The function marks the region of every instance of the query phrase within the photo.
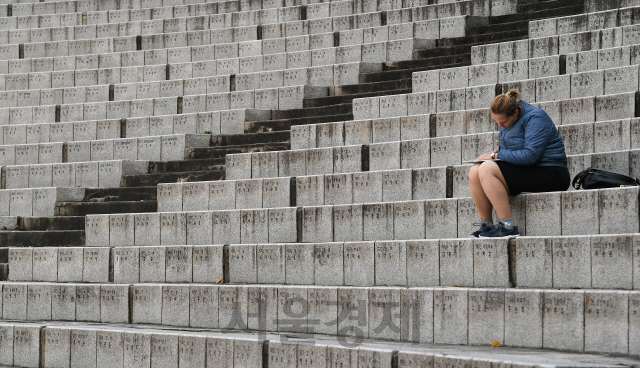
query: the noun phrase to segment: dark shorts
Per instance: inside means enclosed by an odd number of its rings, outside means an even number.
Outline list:
[[[506,182],[511,196],[514,196],[523,192],[530,192],[534,193],[543,192],[564,191],[569,188],[571,179],[567,168],[559,166],[522,166],[498,161],[497,163]]]

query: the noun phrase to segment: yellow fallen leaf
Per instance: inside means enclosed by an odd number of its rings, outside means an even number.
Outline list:
[[[499,347],[503,345],[501,343],[497,341],[493,341],[491,345],[493,346],[491,347]]]
[[[218,278],[216,281],[217,285],[218,284],[222,282],[222,278]]]

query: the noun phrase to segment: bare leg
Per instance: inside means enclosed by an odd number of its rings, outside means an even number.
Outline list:
[[[469,174],[469,182],[471,194],[474,202],[482,221],[489,220],[492,218],[492,211],[491,213],[493,207],[482,186],[479,174],[481,164],[474,164],[471,168]]]
[[[479,168],[479,177],[484,193],[495,209],[500,219],[511,218],[512,216],[509,201],[508,187],[499,167],[495,162],[488,161],[481,164]]]

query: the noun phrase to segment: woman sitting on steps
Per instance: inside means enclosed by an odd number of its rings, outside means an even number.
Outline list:
[[[492,237],[519,236],[518,229],[513,220],[508,195],[514,196],[523,192],[546,192],[567,190],[570,184],[570,175],[568,171],[564,144],[552,120],[544,110],[532,106],[520,100],[519,90],[513,89],[507,93],[496,96],[491,105],[491,117],[499,125],[500,139],[500,149],[480,156],[475,160],[496,160],[472,164],[469,175],[469,183],[472,197],[481,219],[480,227],[470,237]],[[496,227],[492,224],[492,207],[496,209],[500,222]]]

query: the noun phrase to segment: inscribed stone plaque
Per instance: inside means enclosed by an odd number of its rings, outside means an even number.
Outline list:
[[[100,288],[100,321],[104,323],[127,323],[129,320],[129,316],[128,312],[129,308],[129,285],[109,285],[103,284]]]
[[[591,287],[591,255],[590,244],[591,240],[589,236],[574,236],[570,237],[553,237],[553,286],[557,288],[587,288]]]
[[[48,367],[69,366],[70,356],[70,329],[64,327],[51,326],[53,327],[47,327],[44,332],[44,337],[43,366]]]
[[[638,232],[640,224],[638,213],[639,209],[638,202],[638,188],[618,188],[614,189],[608,189],[598,190],[599,194],[598,203],[600,223],[600,234],[614,234],[624,232]]]
[[[206,338],[205,336],[187,335],[179,335],[178,340],[178,355],[179,357],[178,366],[187,368],[204,367],[205,365],[205,348]]]
[[[33,248],[9,248],[8,253],[9,272],[8,279],[10,281],[32,281],[33,279],[32,267],[33,263]]]
[[[353,173],[353,203],[365,203],[382,202],[382,172],[373,172]]]
[[[110,248],[104,247],[88,247],[84,248],[83,261],[83,271],[82,282],[107,282],[109,279],[109,270]]]
[[[70,358],[70,362],[71,366],[95,367],[97,365],[96,354],[97,345],[96,336],[96,330],[92,329],[71,329],[70,344],[71,353]]]
[[[51,320],[51,290],[53,285],[48,283],[36,283],[34,284],[29,284],[27,290],[27,307],[26,320]]]
[[[368,305],[369,317],[369,338],[380,338],[392,340],[399,340],[401,331],[400,326],[401,305],[400,300],[400,288],[370,288]]]
[[[440,240],[440,284],[444,286],[473,286],[473,276],[474,250],[473,239],[444,239]]]
[[[149,367],[150,365],[151,343],[151,339],[152,333],[146,332],[141,332],[125,331],[122,335],[124,352],[123,357],[124,367],[134,366]]]
[[[389,142],[385,143],[377,143],[369,145],[369,165],[371,171],[388,170],[396,170],[401,168],[400,157],[400,142]]]
[[[123,357],[124,358],[122,331],[96,330],[96,337],[97,344],[96,353],[96,361],[97,363],[96,368],[118,367],[124,367]]]
[[[409,239],[422,239],[425,235],[425,214],[424,216],[425,205],[423,201],[409,201],[407,202],[398,202],[393,204],[394,208],[394,239],[398,240]]]
[[[589,234],[593,233],[594,224],[599,224],[598,213],[598,191],[592,190],[586,190],[584,191],[574,191],[562,193],[562,235],[576,235]]]
[[[404,169],[402,170],[391,170],[382,172],[382,196],[384,202],[399,201],[406,201],[411,199],[412,191],[411,192],[412,180],[412,170],[408,169]]]
[[[165,184],[163,183],[158,185],[158,212],[177,211],[182,211],[183,195],[182,189],[183,183],[169,183]]]
[[[469,290],[464,288],[456,289],[445,289],[437,288],[433,291],[434,301],[434,343],[467,344],[468,300],[468,294]]]
[[[201,283],[205,282],[210,283],[216,282],[218,278],[222,278],[223,274],[223,261],[222,263],[223,247],[220,245],[207,245],[205,246],[193,246],[192,250],[193,254],[192,277],[194,283]]]
[[[238,329],[247,329],[247,287],[227,285],[222,285],[218,287],[219,297],[219,310],[218,314],[219,318],[219,328]]]
[[[314,244],[294,243],[292,244],[285,244],[285,278],[287,284],[312,285],[314,284]]]
[[[374,242],[348,242],[344,244],[344,285],[361,286],[373,286],[375,282],[374,277]]]
[[[221,335],[219,336],[215,336],[207,337],[206,344],[206,350],[207,368],[221,368],[233,366],[234,349],[233,346],[234,339],[228,338]]]
[[[332,220],[333,210],[332,206],[319,206],[317,207],[311,207],[303,208],[302,237],[302,242],[328,242],[333,241],[333,225]]]
[[[59,320],[74,321],[76,318],[76,286],[72,284],[56,284],[52,286],[51,303],[51,318],[54,320]]]
[[[238,244],[229,246],[229,281],[232,283],[257,283],[257,271],[256,248],[255,244]]]
[[[361,241],[363,238],[363,230],[362,205],[347,205],[343,206],[333,206],[333,241]]]
[[[112,249],[111,257],[112,263],[113,282],[118,283],[137,283],[139,280],[140,267],[139,260],[139,247],[118,247]]]
[[[406,285],[407,274],[406,273],[406,243],[402,241],[379,241],[375,243],[375,265],[376,285]]]
[[[363,230],[364,240],[392,240],[394,235],[393,230],[393,203],[374,203],[363,205]]]
[[[350,174],[331,174],[324,176],[324,204],[330,205],[339,204],[348,204],[352,203],[353,185],[353,176]]]
[[[316,206],[324,204],[324,175],[315,175],[313,176],[301,176],[296,178],[296,206]]]
[[[333,152],[334,168],[334,173],[345,173],[358,172],[362,170],[362,145],[346,145],[348,146],[335,147]]]
[[[110,247],[126,246],[133,246],[135,241],[135,237],[134,233],[135,223],[133,214],[112,214],[109,217],[110,242],[109,243]]]
[[[48,281],[53,282],[57,281],[58,271],[57,267],[58,263],[58,248],[43,247],[41,248],[33,248],[33,281]]]
[[[552,239],[548,237],[528,237],[524,238],[516,239],[516,284],[518,287],[529,288],[533,287],[544,288],[548,288],[552,287]]]
[[[298,240],[297,223],[297,216],[298,210],[294,207],[287,207],[283,208],[270,208],[268,211],[268,243],[289,242],[295,242]]]
[[[315,245],[315,250],[313,255],[314,259],[314,272],[315,270],[314,283],[317,285],[343,285],[343,243],[320,243]]]
[[[257,283],[285,284],[285,244],[260,244],[256,246],[257,260]]]
[[[629,343],[629,293],[618,291],[590,291],[585,293],[585,309],[584,313],[585,323],[584,331],[585,335],[585,343],[584,347],[585,351],[627,354]]]
[[[181,212],[164,212],[160,214],[160,237],[162,245],[182,245],[186,244],[186,214]]]
[[[542,344],[543,294],[542,290],[505,290],[504,343],[513,346],[517,346],[535,348],[541,348]]]
[[[253,286],[248,288],[247,313],[248,328],[263,331],[273,331],[277,330],[278,305],[277,288],[269,286],[265,287],[259,286]]]
[[[182,195],[182,202],[183,200],[182,209],[184,211],[205,211],[208,209],[209,197],[209,183],[205,182],[195,182],[191,183],[187,182],[182,185],[183,194]]]
[[[510,287],[509,274],[508,245],[508,239],[474,239],[474,271],[474,287]]]
[[[216,286],[210,285],[190,285],[190,297],[189,306],[190,310],[189,317],[189,327],[214,328],[218,327],[218,290]]]
[[[241,240],[240,233],[240,211],[232,210],[228,211],[213,211],[213,244],[239,244]]]
[[[178,364],[178,334],[165,334],[155,333],[151,335],[151,355],[150,353],[151,367],[158,368],[167,368],[176,367]]]
[[[40,344],[41,340],[41,332],[42,326],[38,325],[15,325],[13,333],[13,345],[14,349],[13,354],[13,364],[18,366],[27,367],[38,367],[40,362],[40,354],[41,348]]]
[[[189,315],[184,311],[189,310],[189,285],[172,285],[164,284],[162,291],[162,325],[179,326],[189,326]]]
[[[468,317],[469,328],[468,335],[468,343],[473,344],[481,344],[487,341],[504,341],[504,318],[505,302],[503,290],[489,289],[470,289],[468,297],[469,312]]]
[[[562,228],[561,225],[561,193],[531,193],[526,195],[526,226],[528,235],[543,236],[556,236],[561,235]]]
[[[201,211],[199,212],[188,212],[185,214],[186,218],[186,243],[190,245],[207,245],[212,243],[212,228],[213,224],[212,219],[212,212]]]
[[[269,178],[263,180],[262,189],[263,190],[262,197],[262,208],[287,207],[291,205],[291,188],[292,180],[287,177],[282,178]]]
[[[439,240],[413,240],[406,242],[406,258],[407,286],[438,286],[440,281],[439,262]]]
[[[136,246],[148,246],[160,244],[160,213],[139,213],[134,215],[135,225],[135,237],[134,242]]]
[[[82,285],[80,284],[76,286],[76,321],[85,321],[100,322],[100,285],[95,284],[93,285]]]
[[[222,181],[215,181],[209,182],[209,197],[208,210],[220,210],[235,209],[236,191],[235,193],[236,181],[232,180],[226,180]]]
[[[289,332],[307,332],[308,320],[308,299],[306,287],[292,286],[278,286],[278,330]]]
[[[240,213],[240,243],[245,244],[254,243],[268,243],[268,222],[269,218],[267,209],[259,209],[255,210],[235,210]]]
[[[425,238],[429,239],[450,238],[456,238],[460,232],[460,236],[466,236],[457,229],[458,225],[458,216],[457,216],[459,201],[454,198],[451,199],[433,200],[425,201],[425,221],[426,225],[425,234]]]
[[[591,266],[592,287],[600,289],[630,289],[633,287],[632,274],[632,259],[633,251],[631,235],[596,235],[591,237],[591,256],[592,268]]]
[[[166,247],[165,254],[165,278],[166,282],[173,282],[190,283],[192,280],[192,246],[172,246]]]
[[[423,288],[414,288],[410,289],[400,289],[400,310],[401,320],[399,325],[400,329],[400,339],[404,341],[433,343],[433,289]]]
[[[233,353],[234,355],[233,366],[240,368],[247,368],[259,366],[261,364],[263,357],[263,341],[258,339],[240,338],[233,339]]]
[[[236,183],[235,196],[236,200],[235,209],[247,209],[262,208],[263,197],[262,199],[263,191],[263,179],[252,179],[250,180],[237,180]]]
[[[582,350],[584,346],[584,291],[578,290],[544,290],[543,335],[543,347],[555,346],[558,348],[570,350]]]
[[[86,217],[85,223],[86,237],[86,244],[89,246],[109,246],[109,215],[92,215]]]
[[[160,246],[146,246],[144,247],[140,247],[140,282],[164,282],[166,269],[165,267],[166,247]]]

